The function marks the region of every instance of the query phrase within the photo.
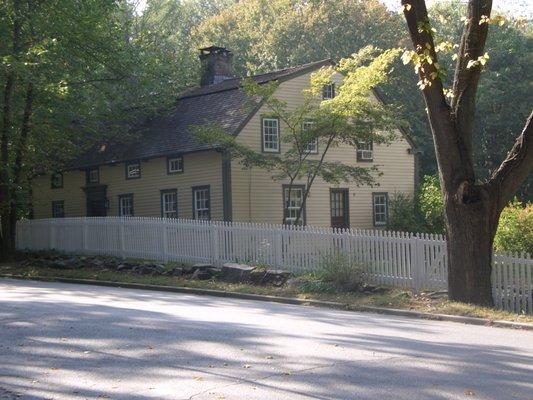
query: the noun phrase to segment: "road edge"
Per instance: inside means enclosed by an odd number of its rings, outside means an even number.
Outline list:
[[[234,292],[211,289],[205,289],[175,286],[155,285],[85,279],[54,277],[43,277],[39,276],[27,277],[22,275],[8,274],[0,274],[0,278],[36,281],[68,283],[110,287],[146,290],[203,295],[271,302],[277,303],[318,307],[352,311],[368,312],[386,315],[402,316],[419,319],[458,322],[458,323],[533,331],[533,324],[499,320],[490,320],[485,318],[428,313],[417,311],[370,306],[352,306],[337,302],[276,296]]]

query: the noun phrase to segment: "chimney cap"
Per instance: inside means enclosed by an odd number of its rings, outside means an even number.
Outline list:
[[[222,54],[231,54],[231,51],[223,47],[215,46],[210,46],[202,48],[199,49],[202,55],[205,54],[211,54],[215,53]]]

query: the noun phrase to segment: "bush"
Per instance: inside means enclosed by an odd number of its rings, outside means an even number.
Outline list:
[[[504,208],[501,214],[498,227],[494,241],[494,248],[498,251],[508,251],[516,253],[526,252],[533,255],[533,204],[529,203],[524,205],[516,199]]]
[[[419,195],[419,203],[420,211],[424,220],[425,230],[432,233],[445,233],[444,206],[443,198],[438,177],[430,175],[424,176]]]
[[[409,232],[418,232],[423,230],[423,222],[415,210],[415,203],[411,196],[401,193],[393,193],[389,199],[389,216],[387,226],[387,230]]]
[[[358,264],[350,261],[345,253],[338,251],[331,254],[325,254],[321,256],[317,273],[317,276],[323,281],[332,284],[341,289],[352,290],[357,290],[361,288],[363,284],[363,270]]]

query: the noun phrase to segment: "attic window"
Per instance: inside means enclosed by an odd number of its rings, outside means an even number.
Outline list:
[[[140,162],[132,162],[126,164],[126,179],[136,179],[141,177],[141,167]]]
[[[262,136],[263,152],[273,152],[275,153],[280,151],[279,142],[279,120],[276,118],[262,118]]]
[[[325,100],[329,99],[333,99],[335,96],[335,87],[334,83],[330,83],[332,84],[325,85],[323,88],[322,93],[322,98]]]
[[[171,157],[167,158],[167,172],[168,174],[179,173],[183,172],[183,156],[173,156],[175,157]]]
[[[51,177],[51,188],[53,189],[62,188],[63,186],[63,174],[61,173],[53,173]]]

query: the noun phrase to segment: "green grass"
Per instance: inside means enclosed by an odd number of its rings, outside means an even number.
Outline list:
[[[291,288],[287,287],[259,286],[248,284],[232,284],[211,280],[203,281],[186,279],[182,277],[140,275],[129,272],[119,272],[108,270],[96,270],[87,268],[69,269],[57,269],[24,265],[10,264],[2,264],[0,268],[0,274],[4,275],[8,274],[21,275],[27,278],[37,277],[54,278],[66,278],[89,279],[116,282],[210,289],[239,293],[247,293],[339,302],[345,304],[352,309],[362,306],[373,306],[400,309],[406,309],[434,313],[478,317],[486,318],[490,320],[502,320],[533,323],[533,316],[527,315],[518,315],[498,310],[449,301],[445,298],[433,299],[426,295],[414,295],[409,291],[387,287],[382,293],[370,294],[338,291],[332,286],[328,284],[313,283]]]

